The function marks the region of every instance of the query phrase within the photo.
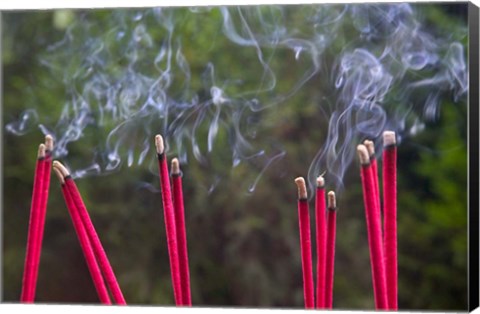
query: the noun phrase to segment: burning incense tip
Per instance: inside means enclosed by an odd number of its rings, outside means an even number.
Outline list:
[[[59,180],[62,185],[66,182],[65,181],[64,177],[62,173],[58,168],[54,167],[53,168],[53,169]]]
[[[45,156],[45,149],[46,149],[44,144],[40,144],[38,150],[37,156],[40,160],[40,158],[44,158]]]
[[[305,181],[303,177],[299,177],[295,179],[295,184],[297,185],[298,189],[298,198],[301,199],[307,199],[307,192],[306,185]]]
[[[374,142],[370,140],[365,140],[364,143],[365,147],[366,146],[369,156],[371,157],[375,155],[375,151]]]
[[[394,145],[396,144],[395,132],[391,131],[384,131],[383,136],[383,143],[384,147]]]
[[[179,175],[180,173],[180,169],[179,160],[177,158],[173,158],[171,162],[171,171],[172,175]]]
[[[367,165],[370,163],[368,151],[366,146],[362,144],[361,144],[357,146],[357,153],[359,157],[361,165]]]
[[[155,142],[156,150],[158,154],[163,154],[164,152],[164,144],[163,137],[159,134],[155,136]]]
[[[45,142],[46,150],[50,152],[53,150],[53,137],[50,135],[46,135],[45,138]]]
[[[328,209],[333,210],[337,209],[336,208],[336,201],[335,192],[333,191],[329,191],[328,194]]]
[[[56,169],[65,177],[69,176],[70,174],[67,168],[62,164],[58,161],[56,160],[54,161],[53,162],[53,167],[54,171]]]
[[[323,188],[325,183],[325,178],[324,180],[323,176],[319,176],[319,178],[318,176],[316,180],[317,186],[317,187],[322,188]]]

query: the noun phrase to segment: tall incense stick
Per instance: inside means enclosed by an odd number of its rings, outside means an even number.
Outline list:
[[[383,134],[383,184],[384,206],[384,239],[385,257],[386,277],[387,293],[389,310],[398,310],[398,286],[397,288],[398,274],[397,247],[397,182],[396,173],[397,153],[395,133],[390,131],[385,131]]]
[[[326,260],[325,301],[325,307],[328,309],[332,309],[333,305],[333,295],[334,273],[335,248],[336,230],[336,213],[337,211],[335,194],[332,190],[328,194],[327,230]]]
[[[376,205],[375,194],[375,185],[369,157],[367,149],[364,145],[357,145],[357,151],[361,165],[361,176],[363,192],[367,229],[368,239],[370,254],[373,286],[376,309],[386,310],[388,307],[386,292],[385,269],[383,255],[383,249],[381,233],[381,225],[375,209]]]
[[[39,209],[37,218],[36,239],[35,251],[35,255],[32,279],[33,281],[31,294],[32,302],[35,298],[39,267],[42,248],[43,239],[45,222],[46,218],[47,207],[49,192],[51,173],[52,159],[53,143],[53,139],[51,135],[45,135],[45,156],[43,164],[44,169],[43,174],[41,188],[41,198],[39,202]]]
[[[312,261],[311,241],[310,224],[309,209],[306,186],[304,178],[300,177],[295,179],[298,189],[298,214],[299,220],[300,244],[302,264],[304,295],[304,303],[306,309],[314,309],[314,291]]]
[[[315,203],[316,236],[317,254],[317,274],[316,305],[319,310],[325,308],[325,287],[326,265],[326,243],[327,239],[326,214],[326,204],[325,195],[324,178],[320,175],[317,179],[317,185]]]
[[[36,239],[38,226],[38,217],[40,208],[42,186],[44,173],[45,146],[44,144],[40,144],[38,149],[37,158],[34,176],[34,183],[33,188],[29,222],[27,240],[26,257],[25,255],[24,270],[22,284],[22,288],[20,300],[23,303],[31,303],[35,300],[32,294],[34,289],[33,285],[33,281],[34,268],[36,264],[34,260],[36,257],[36,245],[38,244]]]
[[[155,140],[156,150],[158,159],[158,163],[160,175],[160,183],[164,213],[164,218],[166,233],[171,273],[174,296],[176,305],[181,305],[183,300],[180,282],[180,276],[179,261],[177,239],[176,232],[175,217],[170,186],[167,159],[164,149],[164,143],[161,135],[156,135]]]
[[[183,301],[181,304],[191,306],[190,278],[188,256],[184,206],[182,180],[182,176],[178,159],[173,157],[171,164],[172,188],[173,202],[175,213],[176,232],[177,238],[179,260],[182,295]]]

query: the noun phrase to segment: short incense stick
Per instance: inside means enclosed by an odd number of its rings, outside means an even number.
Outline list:
[[[69,190],[65,183],[70,179],[69,173],[65,174],[59,166],[54,161],[53,168],[60,181],[63,195],[75,229],[78,238],[89,270],[96,290],[101,303],[104,304],[110,305],[111,301],[103,278],[92,247],[90,241],[75,204],[72,198]]]
[[[36,256],[37,234],[39,209],[41,200],[41,195],[44,172],[45,146],[44,144],[40,144],[38,149],[37,158],[34,176],[34,183],[33,188],[29,222],[26,253],[24,265],[24,270],[22,284],[22,290],[20,300],[23,303],[32,303],[34,300],[32,293],[34,289],[33,286],[33,281],[34,267],[36,263],[34,260]]]
[[[298,177],[294,180],[298,188],[298,214],[299,220],[300,244],[303,276],[304,298],[305,309],[314,309],[314,291],[312,261],[311,243],[310,224],[309,209],[306,186],[304,178]]]
[[[365,210],[371,265],[373,286],[375,302],[375,306],[377,310],[384,310],[388,309],[386,291],[385,270],[383,256],[383,248],[382,244],[380,219],[377,217],[375,209],[376,204],[375,197],[375,185],[370,160],[367,149],[364,145],[357,145],[357,151],[361,165],[361,177]]]
[[[175,221],[175,217],[170,186],[167,159],[165,152],[163,139],[161,135],[156,135],[155,140],[156,150],[158,158],[158,162],[160,177],[160,183],[163,207],[164,211],[164,218],[166,233],[171,273],[174,296],[176,305],[182,305],[182,297],[180,281],[180,276],[179,261],[177,241]]]
[[[334,273],[335,248],[336,232],[336,213],[337,211],[335,194],[332,190],[328,194],[328,201],[327,224],[327,234],[326,257],[326,279],[325,302],[325,308],[332,309],[333,305],[333,295]]]
[[[398,310],[397,290],[398,292],[397,282],[398,278],[397,243],[397,182],[396,173],[397,153],[395,133],[391,131],[385,131],[383,134],[383,182],[384,208],[384,242],[385,256],[386,278],[387,293],[389,310]]]
[[[324,178],[320,175],[317,179],[317,185],[315,203],[316,236],[317,254],[317,274],[316,297],[317,304],[316,305],[317,309],[321,309],[325,308],[325,287],[326,265],[326,241],[327,237],[326,224],[326,206],[324,182]]]
[[[105,277],[108,286],[112,294],[114,301],[119,305],[126,305],[126,302],[121,291],[117,280],[110,263],[93,224],[87,210],[79,191],[75,183],[69,174],[67,169],[63,165],[57,161],[54,162],[55,168],[60,170],[64,176],[64,185],[68,191],[81,223],[86,232],[88,239],[100,266],[101,270]]]
[[[33,282],[31,288],[31,292],[32,302],[35,298],[37,281],[43,240],[45,221],[46,217],[47,207],[49,192],[51,173],[52,160],[53,142],[53,138],[49,135],[45,135],[45,156],[43,164],[44,169],[43,172],[40,197],[39,206],[36,225],[37,225],[36,231],[35,242],[36,240],[35,249],[35,254],[33,271],[32,278]]]
[[[180,274],[182,297],[182,304],[185,305],[191,306],[190,278],[188,256],[186,230],[183,195],[182,178],[179,162],[177,158],[173,158],[171,164],[172,188],[174,210],[175,212],[175,220],[177,240],[179,261]]]

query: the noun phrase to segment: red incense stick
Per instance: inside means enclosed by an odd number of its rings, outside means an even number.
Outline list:
[[[114,301],[119,305],[127,305],[111,265],[102,244],[89,215],[80,193],[73,179],[69,176],[69,172],[62,164],[55,160],[54,164],[56,168],[60,170],[66,179],[64,184],[68,191],[77,211],[78,215],[85,230],[95,255],[98,260],[101,270],[103,273],[108,286],[112,294]]]
[[[327,237],[326,224],[326,206],[324,182],[324,178],[320,175],[317,179],[317,185],[315,203],[316,236],[317,254],[317,278],[316,299],[317,303],[316,305],[317,309],[321,309],[325,308],[325,287],[326,265],[326,241]]]
[[[357,151],[361,165],[361,177],[365,210],[366,218],[368,239],[370,254],[375,305],[376,309],[388,309],[386,293],[385,270],[383,256],[383,248],[382,244],[380,219],[377,217],[375,209],[376,204],[375,197],[375,185],[369,157],[367,149],[364,145],[357,145]]]
[[[23,303],[30,303],[34,301],[34,297],[32,296],[33,286],[34,260],[36,255],[35,252],[37,243],[36,239],[38,226],[37,225],[38,222],[39,208],[41,200],[41,194],[43,179],[45,152],[45,145],[40,143],[38,151],[34,177],[34,181],[30,213],[28,232],[26,253],[24,265],[24,270],[22,282],[22,290],[20,300]]]
[[[375,151],[374,142],[370,140],[365,140],[364,143],[368,151],[373,175],[375,191],[376,211],[379,219],[381,220],[381,205],[379,188],[378,171],[378,164],[377,159],[375,155]]]
[[[45,135],[45,158],[43,164],[44,169],[43,172],[40,197],[38,211],[37,219],[36,226],[37,224],[35,240],[36,241],[35,248],[35,254],[32,278],[33,282],[31,288],[31,293],[32,301],[35,299],[36,289],[42,246],[44,230],[48,199],[50,183],[52,160],[51,156],[53,149],[53,138],[49,135]]]
[[[311,241],[310,226],[309,209],[306,186],[304,178],[300,177],[295,179],[298,189],[298,212],[299,220],[300,242],[303,276],[304,298],[305,309],[314,309],[314,291],[312,263]]]
[[[327,224],[327,234],[326,257],[326,270],[325,287],[326,285],[325,294],[325,308],[332,309],[333,305],[333,294],[334,272],[335,249],[336,227],[336,201],[335,194],[332,190],[328,194],[328,201]]]
[[[79,214],[70,192],[65,182],[72,179],[69,175],[65,176],[62,170],[54,163],[53,168],[59,179],[61,184],[62,192],[64,198],[69,212],[86,261],[89,270],[96,290],[101,303],[104,304],[110,305],[111,301],[99,266],[95,257],[93,249],[85,228],[82,222]]]
[[[182,298],[180,282],[180,276],[177,240],[175,222],[175,217],[170,186],[167,159],[164,149],[164,143],[161,135],[156,135],[155,142],[158,159],[158,163],[160,176],[160,183],[164,213],[164,219],[166,232],[167,242],[171,272],[174,296],[176,305],[182,305]]]
[[[182,181],[182,175],[181,173],[178,158],[173,158],[171,164],[172,186],[173,202],[175,214],[175,220],[177,240],[180,271],[181,288],[183,300],[181,304],[191,306],[190,278],[188,256],[186,231],[183,194]]]
[[[398,310],[398,299],[397,295],[398,291],[397,282],[398,278],[397,243],[397,184],[396,173],[397,153],[395,133],[391,131],[385,131],[383,134],[383,183],[384,205],[384,239],[385,257],[386,277],[387,293],[389,310]]]

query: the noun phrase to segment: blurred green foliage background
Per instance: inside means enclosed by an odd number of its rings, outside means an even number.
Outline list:
[[[287,155],[267,167],[252,194],[246,191],[261,169],[247,163],[232,169],[228,153],[221,149],[227,144],[226,134],[220,133],[208,167],[192,161],[183,166],[187,229],[193,304],[201,306],[268,307],[303,308],[302,274],[299,247],[295,176],[305,175],[326,131],[324,112],[318,104],[330,82],[318,74],[284,104],[275,108],[274,114],[261,114],[260,130],[283,144]],[[467,110],[465,98],[457,103],[447,98],[441,100],[439,120],[426,123],[425,129],[416,136],[405,138],[398,150],[398,215],[399,309],[464,310],[467,305]],[[152,146],[148,160],[141,165],[123,166],[113,174],[87,177],[76,180],[128,303],[144,305],[174,305],[173,299],[160,194],[142,186],[139,181],[158,188],[154,150]],[[59,10],[55,11],[9,12],[2,13],[3,126],[17,118],[25,108],[34,108],[42,118],[41,124],[52,125],[65,103],[66,91],[38,61],[39,55],[45,56],[46,47],[62,39],[66,28],[86,14],[97,19],[100,30],[106,22],[110,10],[81,11]],[[41,130],[35,129],[23,137],[3,131],[3,243],[2,248],[3,302],[17,302],[20,296],[36,150],[43,137]],[[48,303],[98,303],[97,297],[56,179],[52,177],[36,300]],[[349,168],[344,179],[344,189],[338,196],[337,234],[334,290],[334,307],[342,309],[370,309],[374,307],[367,238],[358,164],[354,162]],[[245,77],[257,75],[246,66],[251,55],[244,56],[244,65],[234,61],[240,52],[219,41],[215,43],[220,48],[208,54],[218,29],[219,13],[216,9],[203,13],[215,22],[197,26],[194,21],[184,20],[181,25],[185,40],[184,52],[193,73],[211,59]],[[467,25],[462,11],[449,12],[453,7],[437,4],[417,6],[429,26],[439,35]],[[88,158],[96,140],[106,136],[101,131],[89,129],[81,140],[70,145],[68,159],[71,165]],[[283,63],[285,75],[278,82],[278,89],[288,90],[295,83],[290,75],[293,62]],[[223,173],[222,181],[213,191],[208,192],[212,169]],[[290,17],[302,24],[302,15],[293,12]],[[163,33],[152,31],[153,38],[159,42]],[[339,38],[335,45],[343,46],[345,39]],[[314,218],[312,201],[312,235]],[[176,17],[181,20],[182,8]],[[189,45],[204,49],[189,49]],[[326,55],[327,63],[334,59]]]

